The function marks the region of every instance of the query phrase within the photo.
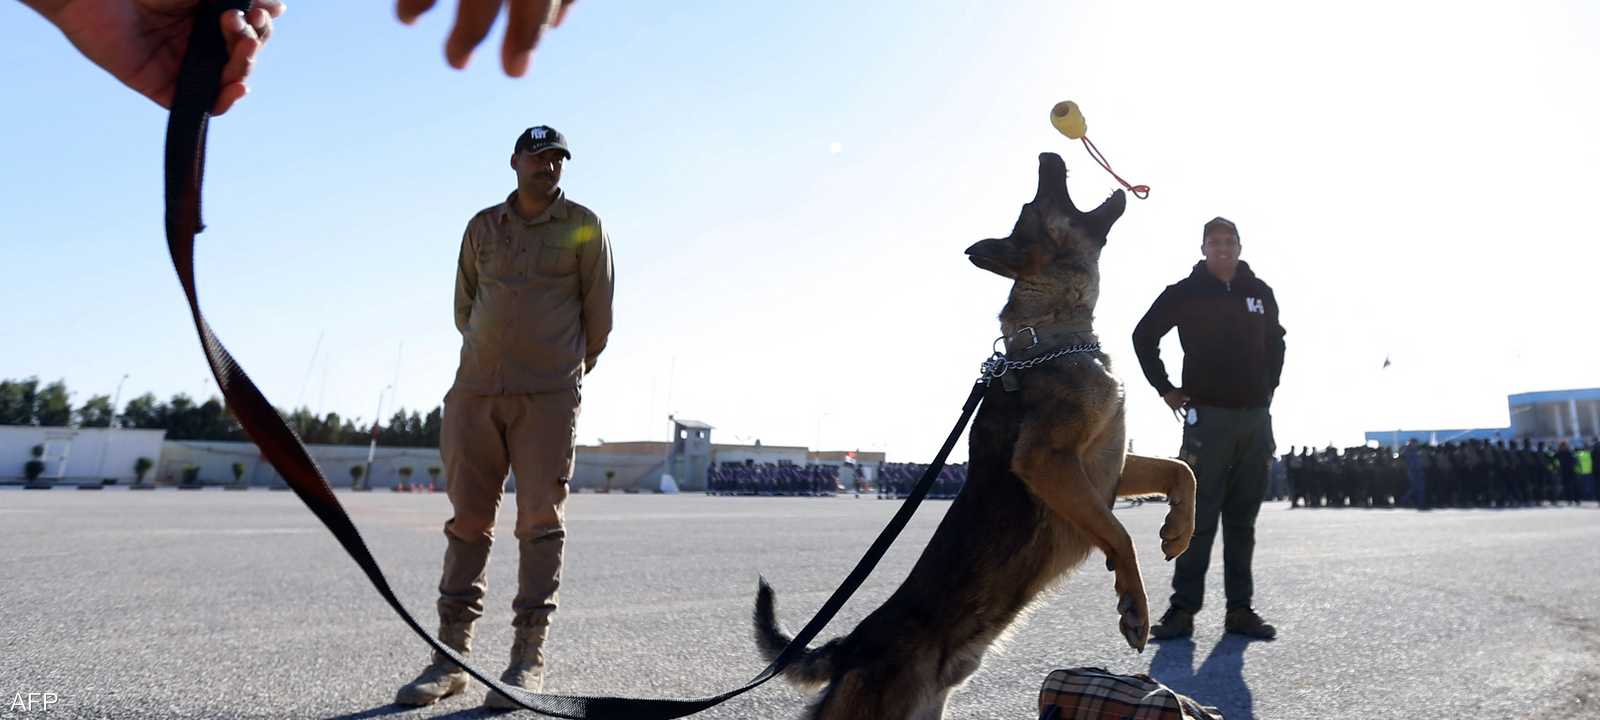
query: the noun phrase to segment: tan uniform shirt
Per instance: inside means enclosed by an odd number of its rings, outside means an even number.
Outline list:
[[[469,221],[461,246],[455,290],[454,319],[463,341],[455,389],[483,396],[552,392],[577,387],[604,348],[611,328],[614,271],[608,238],[594,212],[565,198],[564,192],[539,217],[525,218],[516,210],[514,191],[504,203],[480,211]]]

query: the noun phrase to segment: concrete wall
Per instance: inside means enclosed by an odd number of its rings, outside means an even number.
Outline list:
[[[752,461],[757,464],[768,463],[776,463],[783,461],[802,466],[807,464],[810,453],[807,448],[792,446],[773,446],[713,445],[712,450],[712,464]]]
[[[139,457],[148,457],[154,462],[161,458],[164,430],[153,430],[16,426],[0,426],[0,483],[22,482],[24,478],[24,464],[31,458],[30,449],[35,445],[46,445],[44,478],[57,482],[79,484],[100,482],[104,478],[112,478],[121,484],[130,484],[136,479],[132,468]],[[155,476],[153,470],[145,478],[149,481]]]
[[[161,462],[153,476],[161,482],[175,484],[181,480],[183,467],[191,464],[198,467],[201,483],[214,485],[232,482],[231,464],[238,462],[245,466],[244,480],[252,486],[283,486],[281,475],[262,459],[254,444],[237,442],[167,441],[160,452]],[[576,467],[571,483],[573,489],[598,490],[605,486],[605,470],[615,471],[611,486],[615,492],[635,488],[653,490],[657,487],[664,459],[660,452],[607,452],[601,447],[579,446],[577,450]],[[426,485],[430,479],[427,471],[430,466],[440,466],[439,489],[443,490],[449,481],[438,450],[426,448],[388,448],[379,446],[375,455],[368,483],[372,488],[390,488],[400,483],[399,466],[413,467],[412,485]],[[335,489],[351,487],[350,467],[365,463],[368,448],[357,446],[311,445],[308,450]],[[514,478],[507,478],[506,489],[514,488]]]
[[[658,489],[665,460],[664,455],[653,453],[607,452],[599,448],[580,447],[577,452],[575,472],[570,484],[573,489],[596,490],[606,487],[605,472],[609,470],[615,473],[610,485],[613,492],[622,492],[630,490],[653,492]]]
[[[47,445],[45,478],[55,479],[65,469],[59,483],[99,482],[102,477],[114,478],[123,485],[134,482],[133,463],[139,457],[149,457],[157,464],[146,477],[147,483],[178,484],[185,466],[196,466],[202,484],[219,485],[233,482],[232,464],[244,464],[244,482],[257,487],[283,486],[281,477],[260,455],[253,443],[164,440],[164,430],[46,428],[27,426],[0,426],[0,483],[21,483],[29,449],[36,444]],[[597,490],[606,487],[605,471],[614,471],[611,487],[614,491],[639,490],[649,492],[657,491],[670,445],[664,442],[629,442],[576,447],[576,468],[571,482],[574,489]],[[367,484],[381,489],[398,485],[400,466],[413,467],[412,485],[426,485],[429,466],[444,467],[438,449],[378,447]],[[312,445],[307,448],[334,488],[348,488],[351,484],[350,467],[365,463],[368,450],[366,446]],[[805,447],[712,445],[712,462],[739,462],[807,464],[810,454]],[[675,480],[684,491],[704,490],[705,480],[703,466]],[[438,486],[443,489],[449,478],[441,471]],[[842,460],[828,459],[819,464],[843,465]],[[106,452],[101,473],[102,446]]]
[[[231,467],[235,462],[244,464],[244,481],[253,486],[283,486],[282,478],[272,466],[263,460],[255,444],[243,442],[168,441],[163,444],[158,478],[163,484],[181,482],[183,468],[191,464],[199,468],[199,479],[204,484],[215,485],[231,483],[233,479]],[[373,488],[391,488],[400,482],[399,467],[408,466],[413,468],[412,485],[425,485],[431,480],[427,471],[430,466],[444,467],[438,450],[427,448],[392,448],[378,447],[370,473],[363,482]],[[333,445],[309,445],[308,451],[334,488],[349,488],[352,481],[349,471],[352,466],[365,463],[368,447]],[[442,490],[448,479],[441,469],[439,486]]]

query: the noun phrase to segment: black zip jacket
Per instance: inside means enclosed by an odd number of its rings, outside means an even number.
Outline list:
[[[1202,260],[1187,278],[1166,288],[1138,324],[1133,335],[1134,350],[1147,380],[1162,396],[1174,389],[1158,351],[1161,338],[1177,326],[1183,352],[1182,390],[1198,405],[1232,408],[1266,408],[1279,384],[1285,354],[1284,331],[1279,322],[1279,311],[1272,289],[1253,274],[1246,262],[1240,262],[1233,282],[1225,283],[1210,274]]]

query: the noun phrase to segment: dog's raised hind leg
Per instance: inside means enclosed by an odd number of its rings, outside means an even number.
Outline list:
[[[1190,542],[1194,528],[1196,481],[1192,471],[1187,464],[1176,460],[1140,456],[1128,454],[1116,491],[1117,496],[1143,495],[1157,493],[1163,494],[1168,498],[1169,510],[1159,534],[1162,540],[1161,547],[1166,558],[1169,562],[1185,552]]]

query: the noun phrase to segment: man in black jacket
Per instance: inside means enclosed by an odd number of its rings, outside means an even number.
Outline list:
[[[1153,640],[1192,635],[1194,614],[1201,608],[1212,545],[1220,521],[1223,537],[1224,578],[1227,603],[1225,629],[1252,637],[1271,640],[1277,631],[1252,610],[1254,525],[1267,485],[1270,462],[1275,449],[1269,407],[1280,378],[1285,352],[1284,333],[1273,291],[1239,259],[1241,244],[1236,225],[1219,216],[1204,225],[1201,260],[1186,279],[1166,288],[1134,330],[1133,344],[1144,374],[1170,408],[1185,419],[1182,458],[1193,467],[1197,480],[1194,536],[1187,552],[1177,558],[1169,610],[1151,631]],[[1176,326],[1183,350],[1182,388],[1171,384],[1159,353],[1160,339]]]

